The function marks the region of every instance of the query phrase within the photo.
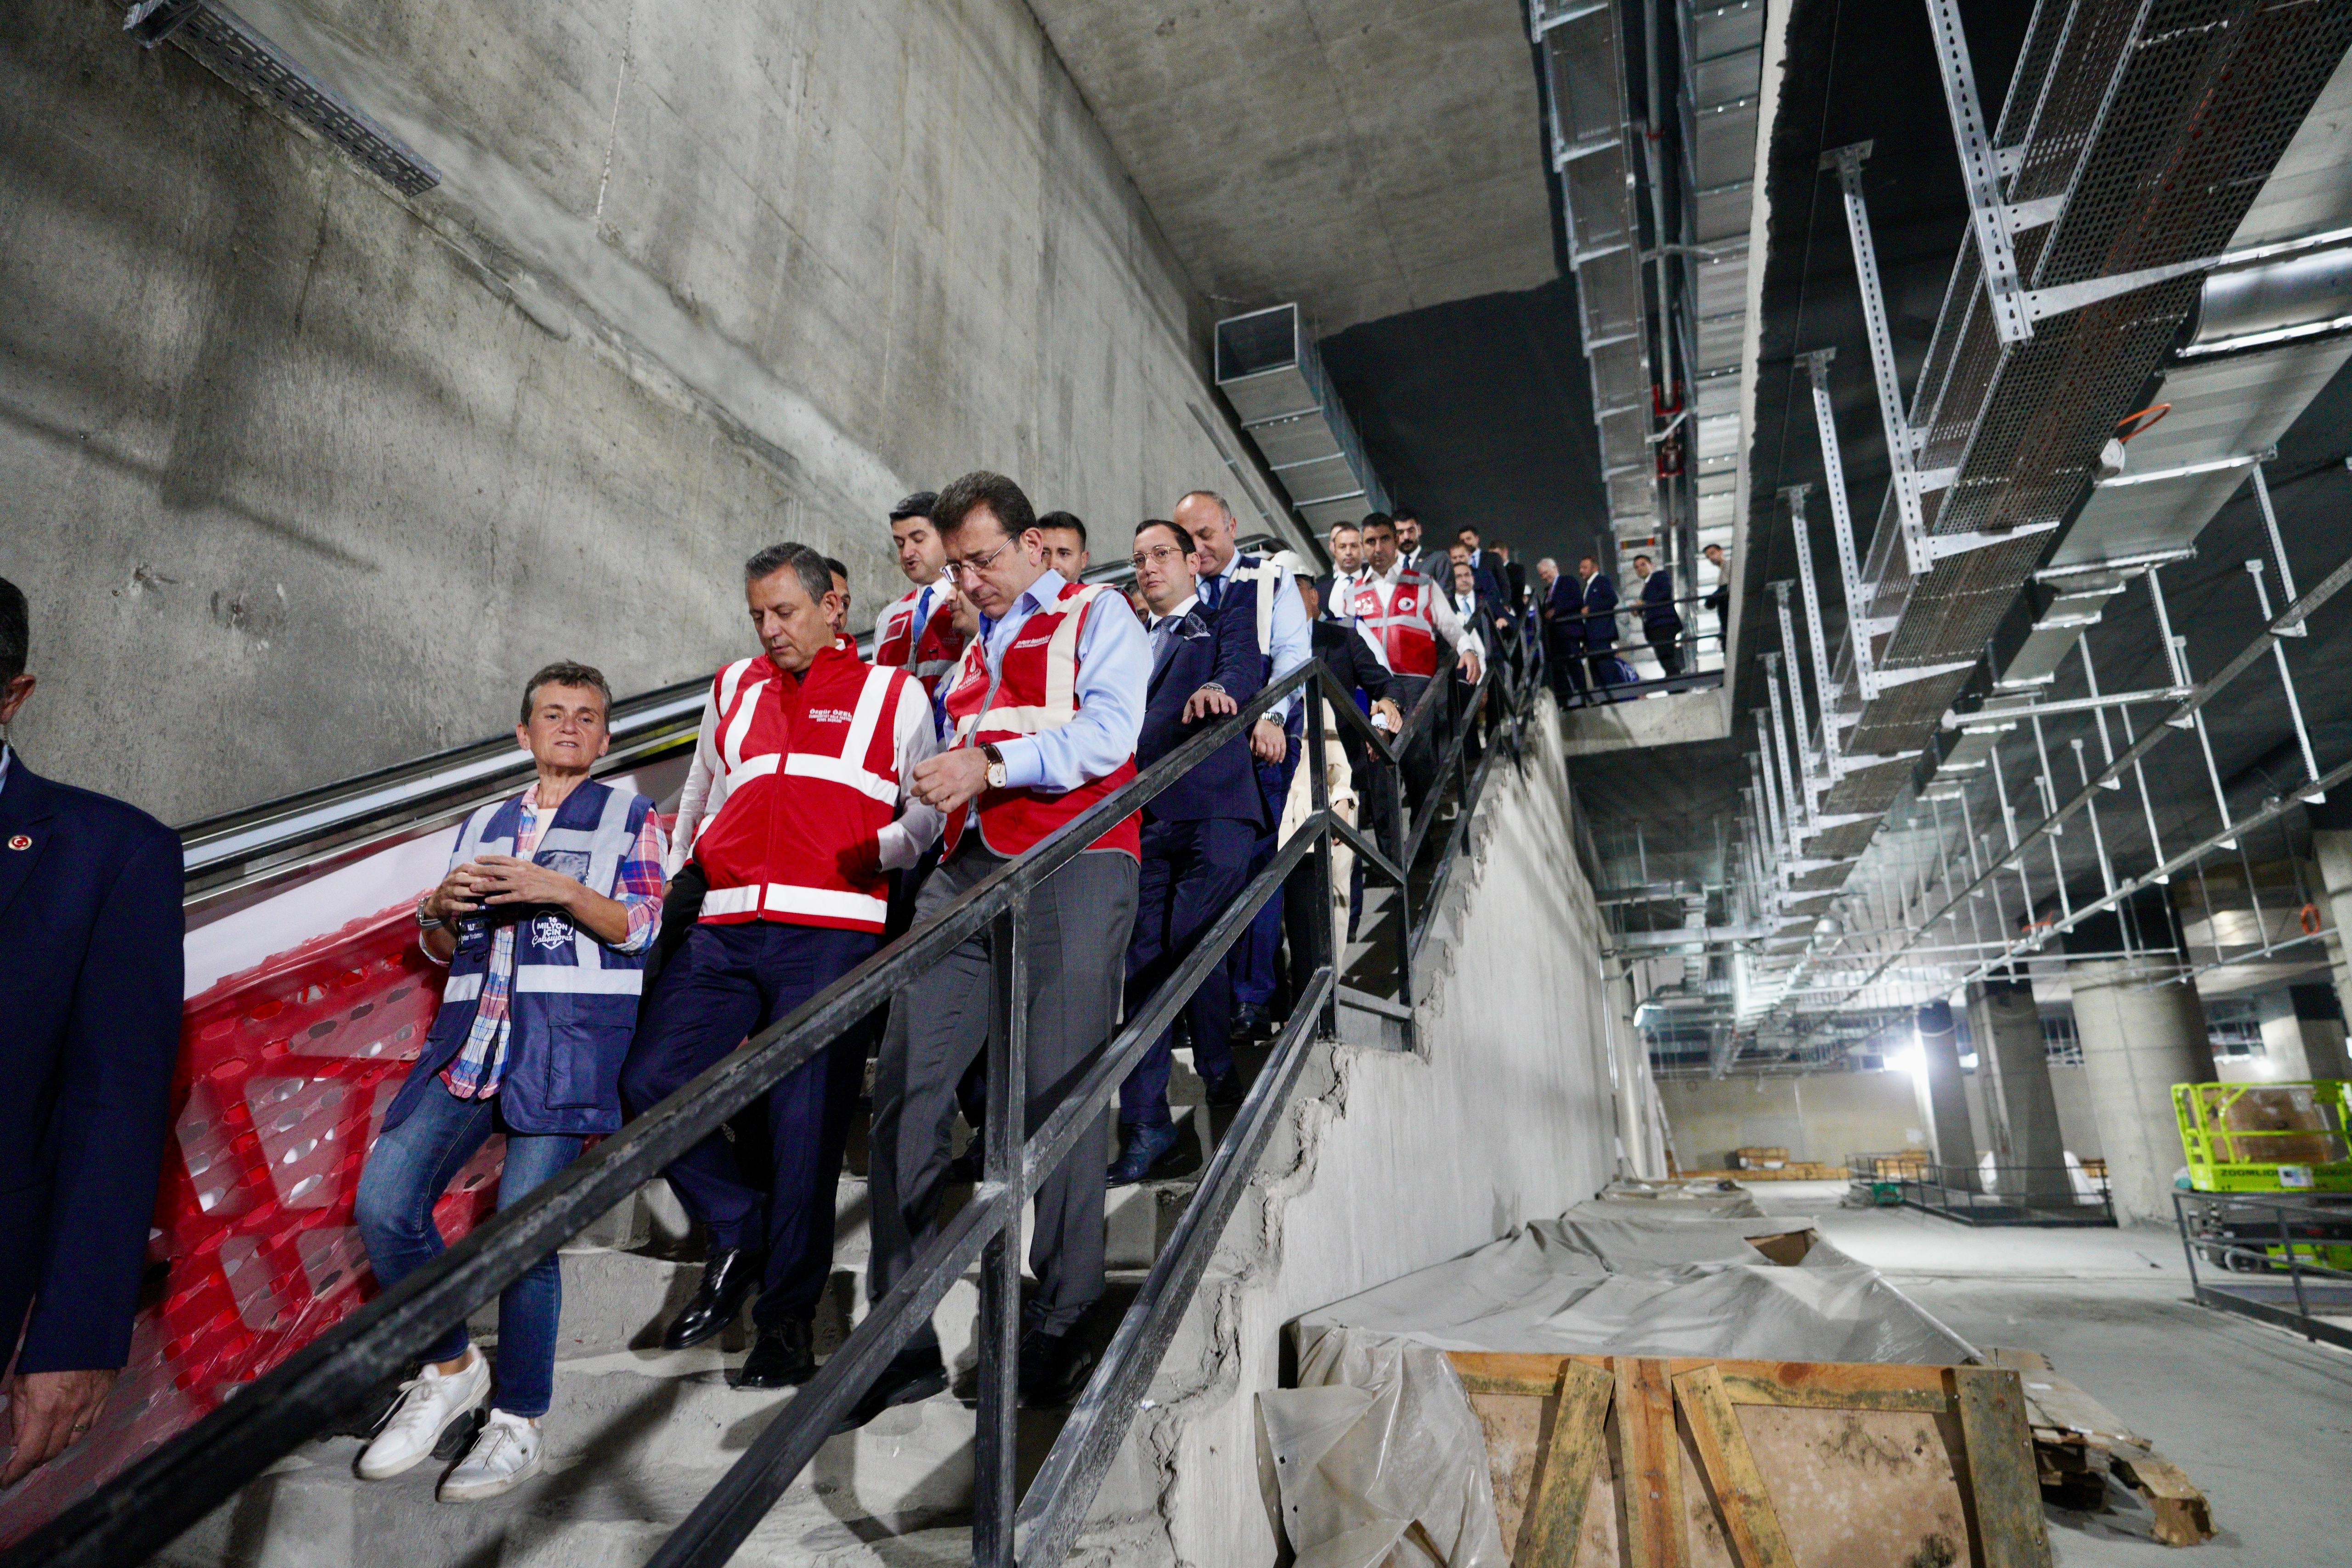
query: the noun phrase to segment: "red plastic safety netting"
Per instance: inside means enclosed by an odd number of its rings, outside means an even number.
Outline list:
[[[187,1003],[147,1277],[128,1365],[90,1434],[0,1502],[0,1546],[21,1537],[315,1338],[375,1291],[352,1212],[363,1156],[432,1020],[444,973],[421,956],[408,901],[228,977]],[[503,1140],[492,1138],[436,1207],[442,1232],[453,1239],[494,1209]]]

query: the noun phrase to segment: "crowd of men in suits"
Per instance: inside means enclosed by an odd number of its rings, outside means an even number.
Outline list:
[[[1637,674],[1618,652],[1620,596],[1616,586],[1593,556],[1579,558],[1573,579],[1561,573],[1556,561],[1548,558],[1537,563],[1541,594],[1539,615],[1555,693],[1564,706],[1612,700],[1612,689],[1633,683]],[[1632,562],[1640,587],[1632,611],[1638,615],[1643,637],[1668,683],[1684,676],[1692,634],[1680,611],[1670,573],[1647,554],[1636,554]],[[1710,543],[1702,553],[1719,576],[1717,585],[1701,602],[1714,613],[1718,642],[1725,632],[1729,591],[1725,550]]]
[[[514,736],[533,764],[532,783],[469,814],[415,916],[423,955],[448,970],[438,1013],[365,1161],[354,1219],[382,1289],[440,1254],[433,1208],[450,1181],[493,1133],[505,1137],[502,1208],[560,1172],[592,1137],[615,1131],[1310,659],[1320,659],[1376,728],[1398,735],[1419,705],[1458,702],[1494,659],[1523,673],[1547,662],[1565,697],[1619,685],[1615,587],[1588,557],[1571,580],[1465,527],[1441,546],[1408,509],[1333,528],[1329,570],[1239,549],[1234,513],[1214,491],[1192,490],[1125,538],[1131,589],[1101,582],[1080,517],[1035,510],[1013,479],[979,471],[889,509],[890,545],[909,588],[877,615],[870,657],[850,638],[846,567],[800,543],[761,549],[743,567],[750,651],[714,673],[677,811],[591,776],[609,744],[610,687],[592,665],[559,661],[524,683]],[[26,961],[0,967],[8,1091],[0,1094],[0,1315],[14,1340],[10,1484],[87,1432],[125,1358],[163,1142],[181,1001],[180,843],[172,831],[123,803],[39,779],[0,737],[0,943]],[[661,1329],[669,1350],[708,1343],[750,1309],[755,1335],[734,1383],[772,1389],[814,1374],[813,1320],[833,1266],[835,1190],[871,1059],[869,1295],[880,1301],[936,1233],[954,1186],[976,1178],[996,961],[984,927],[667,1172],[709,1248],[695,1290]],[[1165,982],[1275,853],[1286,810],[1297,820],[1307,704],[1295,690],[1034,888],[1027,904],[1027,1081],[1003,1094],[1034,1129],[1130,1010]],[[1238,1103],[1248,1087],[1236,1047],[1272,1034],[1285,937],[1328,891],[1270,904],[1123,1083],[1117,1105],[1036,1187],[1020,1395],[1034,1406],[1066,1404],[1095,1364],[1087,1316],[1103,1291],[1105,1187],[1164,1176],[1182,1155],[1169,1087],[1182,1045],[1212,1105]],[[539,1471],[562,1302],[560,1260],[551,1256],[502,1295],[496,1364],[457,1324],[433,1347],[356,1464],[379,1479],[423,1464],[461,1423],[476,1435],[438,1490],[450,1502],[498,1496]],[[1432,788],[1436,750],[1426,725],[1408,736],[1398,784],[1343,726],[1336,731],[1366,830],[1394,847],[1402,812]],[[947,1386],[938,1339],[924,1333],[889,1365],[844,1426]],[[0,580],[0,727],[33,696],[26,598]],[[1683,628],[1666,576],[1640,558],[1642,629],[1672,676]]]

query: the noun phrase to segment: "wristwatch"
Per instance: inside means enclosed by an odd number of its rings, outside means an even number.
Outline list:
[[[447,928],[448,923],[439,918],[428,915],[427,910],[431,894],[418,900],[415,907],[415,917],[420,932]]]
[[[986,787],[992,789],[1006,789],[1009,775],[1005,762],[999,748],[994,744],[985,744],[980,748],[990,763],[984,779]]]

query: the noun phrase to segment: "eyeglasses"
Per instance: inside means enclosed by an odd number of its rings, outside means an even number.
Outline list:
[[[1185,557],[1185,551],[1174,545],[1160,545],[1137,553],[1131,559],[1131,565],[1139,573],[1148,565],[1162,565]]]
[[[1009,537],[992,549],[983,554],[963,561],[949,560],[944,563],[944,570],[950,575],[961,580],[975,577],[988,570],[997,559],[1015,541]]]

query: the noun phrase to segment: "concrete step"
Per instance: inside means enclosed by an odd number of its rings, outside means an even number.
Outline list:
[[[564,1305],[553,1401],[545,1421],[546,1471],[503,1499],[473,1506],[436,1506],[432,1491],[449,1464],[431,1460],[391,1482],[362,1483],[352,1471],[363,1443],[345,1436],[306,1444],[192,1531],[157,1561],[191,1568],[416,1568],[423,1563],[618,1565],[642,1563],[795,1393],[738,1390],[728,1380],[751,1343],[748,1312],[713,1342],[686,1352],[660,1352],[659,1332],[699,1282],[703,1246],[665,1184],[657,1181],[593,1225],[562,1252]],[[969,1563],[978,1279],[971,1275],[952,1286],[934,1319],[953,1378],[950,1393],[889,1413],[827,1444],[738,1555],[737,1562],[798,1565]],[[1107,1257],[1113,1289],[1088,1325],[1104,1339],[1171,1235],[1232,1113],[1212,1108],[1182,1051],[1170,1086],[1185,1150],[1163,1177],[1106,1194]],[[865,1315],[864,1272],[870,1244],[868,1187],[856,1159],[838,1188],[836,1260],[816,1322],[816,1351],[828,1357]],[[1059,1432],[1061,1412],[1023,1412],[1021,1447],[1024,1485]],[[496,1302],[472,1318],[478,1340],[496,1355]],[[1141,1478],[1119,1473],[1108,1484],[1145,1507]],[[1238,1059],[1254,1072],[1265,1052],[1244,1048]]]

